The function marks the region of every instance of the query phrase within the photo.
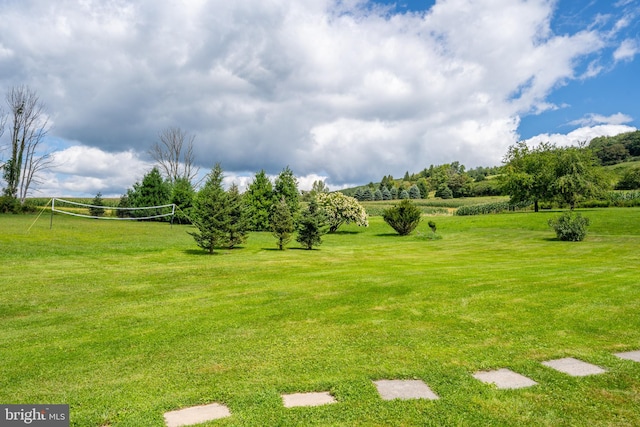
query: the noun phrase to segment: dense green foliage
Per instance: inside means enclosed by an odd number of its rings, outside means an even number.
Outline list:
[[[105,213],[104,203],[101,192],[98,192],[91,202],[91,206],[89,208],[89,213],[91,216],[100,217],[104,215]]]
[[[153,169],[144,176],[142,182],[134,184],[132,189],[127,190],[126,196],[121,197],[121,207],[150,207],[166,205],[170,203],[171,189],[169,183],[164,180],[159,171],[155,166]],[[165,213],[166,208],[157,208],[153,210],[126,211],[126,215],[136,218],[148,217]]]
[[[273,235],[277,240],[277,245],[278,249],[283,250],[290,241],[295,230],[295,221],[289,205],[288,204],[285,197],[283,196],[278,203],[274,204],[271,209],[271,213],[269,218],[270,228]]]
[[[226,194],[225,206],[228,217],[228,221],[224,230],[226,234],[226,244],[227,248],[231,249],[247,241],[249,226],[247,209],[238,188],[234,182],[229,189]]]
[[[393,228],[396,232],[402,236],[410,234],[418,225],[421,219],[421,213],[414,203],[413,203],[408,199],[404,199],[399,204],[385,210],[382,216],[385,222]]]
[[[609,165],[618,163],[629,160],[635,157],[640,157],[640,130],[624,133],[613,136],[604,136],[593,138],[589,144],[589,148],[593,150],[603,165]]]
[[[280,200],[284,199],[289,207],[292,217],[295,219],[299,211],[299,193],[297,179],[290,168],[288,166],[275,178],[273,196],[275,200]]]
[[[243,196],[248,210],[248,218],[250,229],[256,231],[265,231],[270,229],[269,218],[274,201],[273,185],[267,176],[265,171],[261,169],[255,176],[252,182]]]
[[[541,144],[533,148],[529,147],[523,142],[510,147],[506,159],[505,174],[501,177],[505,193],[510,194],[512,203],[533,202],[534,210],[538,211],[540,202],[550,202],[555,201],[568,205],[573,209],[579,201],[603,196],[608,186],[608,182],[597,163],[597,159],[591,150],[580,147],[560,147],[550,144]]]
[[[322,235],[326,233],[326,218],[324,213],[319,207],[315,198],[308,203],[307,209],[303,211],[297,225],[297,235],[296,240],[303,245],[305,249],[310,250],[322,243]]]
[[[176,204],[175,221],[180,224],[190,224],[191,220],[193,204],[196,193],[190,181],[184,177],[177,177],[171,185],[171,192],[170,203]]]
[[[621,190],[633,190],[640,189],[640,166],[635,166],[635,167],[627,169],[624,174],[620,180],[616,185],[616,189]]]
[[[640,241],[640,208],[608,209],[584,211],[591,221],[588,236],[580,244],[559,243],[546,221],[559,212],[517,213],[469,217],[437,216],[439,240],[394,236],[380,217],[372,217],[368,229],[349,224],[339,233],[323,236],[322,251],[275,251],[270,233],[252,233],[243,250],[223,251],[224,256],[199,256],[185,226],[149,222],[97,221],[57,215],[52,230],[45,215],[0,215],[0,344],[0,402],[57,402],[70,404],[72,426],[164,426],[163,412],[217,401],[230,407],[232,416],[206,425],[233,426],[639,426],[640,363],[616,358],[613,353],[640,349],[638,265]],[[422,379],[439,396],[439,400],[382,401],[371,381],[380,379]],[[516,390],[501,390],[473,379],[474,372],[508,368],[539,382],[537,386]],[[574,379],[545,367],[539,362],[562,357],[574,357],[606,368],[603,374]],[[283,408],[281,393],[329,391],[339,403],[313,408]]]
[[[587,228],[589,225],[589,219],[581,216],[581,214],[572,212],[566,212],[556,218],[548,219],[548,225],[555,230],[558,239],[564,241],[583,241],[587,233]]]
[[[200,247],[212,254],[216,248],[224,244],[227,237],[227,231],[230,225],[229,206],[227,202],[227,196],[222,186],[223,172],[220,164],[216,164],[212,170],[207,176],[205,184],[198,192],[194,201],[194,206],[192,211],[194,224],[197,230],[189,232]]]

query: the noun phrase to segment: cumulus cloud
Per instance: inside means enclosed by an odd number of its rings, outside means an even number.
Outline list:
[[[548,142],[560,146],[566,146],[577,145],[580,143],[588,143],[594,138],[600,136],[613,136],[621,133],[632,132],[637,129],[634,127],[623,125],[598,125],[582,127],[565,134],[556,133],[552,134],[545,133],[535,136],[524,141],[527,145],[532,146]]]
[[[75,177],[59,185],[82,190],[115,188],[115,182],[130,186],[148,164],[145,154],[163,128],[177,125],[196,136],[195,156],[203,170],[220,161],[229,179],[246,184],[246,174],[263,169],[274,176],[287,165],[303,180],[324,176],[332,187],[377,180],[382,176],[458,160],[469,166],[497,164],[508,146],[518,139],[519,116],[559,108],[547,99],[550,92],[568,80],[580,77],[575,64],[603,50],[609,37],[596,26],[560,36],[550,29],[555,3],[545,0],[440,0],[427,12],[394,14],[361,0],[247,0],[240,2],[209,0],[175,2],[141,1],[62,1],[31,0],[0,4],[0,84],[5,87],[25,82],[38,91],[53,113],[55,136],[80,143],[57,154],[58,172]],[[632,58],[638,46],[622,42],[615,60]],[[594,61],[587,72],[595,76],[601,69]],[[609,25],[622,29],[628,22]]]

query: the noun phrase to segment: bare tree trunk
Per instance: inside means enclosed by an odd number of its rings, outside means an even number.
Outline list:
[[[10,89],[5,98],[10,110],[10,117],[12,121],[11,146],[11,154],[4,166],[4,176],[6,183],[4,194],[9,197],[18,198],[23,203],[37,174],[51,165],[50,153],[39,157],[37,150],[47,132],[48,123],[44,110],[44,106],[39,100],[37,94],[25,86],[18,86]]]
[[[200,169],[194,165],[193,143],[196,136],[190,135],[178,127],[169,127],[159,132],[159,141],[153,145],[149,153],[158,164],[163,173],[167,179],[173,182],[180,178],[187,179],[190,183],[197,175]]]

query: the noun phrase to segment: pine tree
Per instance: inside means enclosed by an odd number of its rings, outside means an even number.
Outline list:
[[[194,201],[193,216],[194,224],[198,230],[195,232],[189,232],[194,238],[197,244],[202,248],[210,253],[214,252],[215,248],[219,246],[226,241],[226,233],[229,227],[229,211],[227,207],[227,195],[224,190],[222,184],[223,175],[221,165],[217,163],[208,175],[205,184],[197,194]]]
[[[281,197],[280,201],[272,206],[272,211],[270,217],[270,226],[273,234],[277,239],[277,245],[280,250],[283,250],[286,245],[290,240],[295,229],[294,219],[289,206],[286,201],[285,197]]]
[[[384,187],[382,191],[382,200],[391,200],[391,192],[386,188],[388,187]]]
[[[191,183],[186,177],[178,177],[173,183],[171,187],[171,203],[176,205],[175,219],[181,224],[191,224],[191,212],[195,196],[195,192]]]
[[[284,197],[294,219],[297,215],[299,211],[299,191],[297,185],[297,180],[288,165],[279,175],[275,180],[274,193],[276,200],[279,200]]]
[[[229,221],[227,229],[228,244],[228,248],[231,249],[238,245],[243,243],[247,240],[248,228],[247,212],[237,185],[233,182],[227,193],[227,206],[229,214]]]
[[[376,189],[373,195],[375,201],[383,200],[383,195],[381,190],[380,189]]]
[[[269,218],[271,209],[275,202],[273,186],[263,169],[255,175],[253,182],[249,186],[243,197],[245,203],[247,207],[248,220],[250,229],[256,231],[266,231],[270,229]]]
[[[311,250],[315,246],[320,245],[322,241],[321,237],[326,232],[323,228],[326,222],[326,218],[322,211],[319,208],[315,198],[308,203],[308,209],[303,212],[297,228],[298,234],[296,240],[304,246],[307,250]]]
[[[144,176],[141,183],[135,183],[132,189],[128,190],[127,195],[129,203],[131,207],[148,207],[159,206],[169,204],[170,196],[170,189],[168,184],[164,180],[159,171],[155,166],[151,171]],[[133,211],[131,214],[132,217],[145,217],[164,214],[163,208],[159,208],[152,210],[145,210]]]
[[[94,198],[91,203],[92,206],[89,208],[89,212],[91,216],[97,217],[101,217],[105,214],[105,209],[101,206],[105,206],[103,201],[101,192],[98,192]]]
[[[409,190],[409,198],[414,199],[419,199],[421,198],[421,194],[419,189],[417,185],[415,185],[415,184],[411,186]]]

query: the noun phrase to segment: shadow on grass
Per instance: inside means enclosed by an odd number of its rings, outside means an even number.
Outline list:
[[[200,249],[187,249],[182,252],[188,255],[219,255],[233,251],[243,249],[245,248],[242,246],[237,246],[230,249],[227,247],[216,247],[211,254],[208,250]]]

